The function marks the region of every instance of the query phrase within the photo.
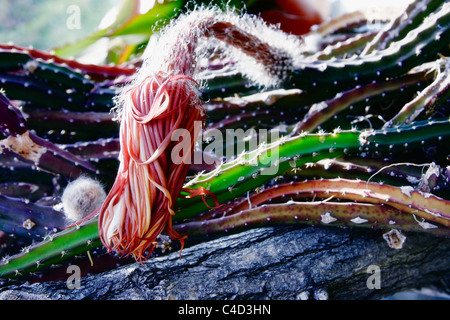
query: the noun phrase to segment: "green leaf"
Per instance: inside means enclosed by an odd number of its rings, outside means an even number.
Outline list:
[[[97,31],[91,35],[79,41],[54,49],[56,55],[64,58],[75,57],[103,37],[112,37],[136,35],[144,35],[149,36],[159,28],[164,25],[174,16],[178,13],[178,9],[185,3],[181,0],[163,2],[163,4],[156,3],[153,7],[144,14],[139,14],[138,7],[139,1],[133,0],[126,0],[120,3],[117,16],[112,24],[106,28]],[[138,37],[138,43],[127,43],[133,45],[139,44],[142,39]]]
[[[106,29],[100,30],[89,36],[77,42],[68,44],[54,49],[55,55],[63,58],[67,58],[74,57],[88,47],[96,42],[107,34],[107,30]]]
[[[168,22],[170,18],[174,16],[178,13],[178,9],[183,5],[183,1],[177,0],[179,1],[171,1],[166,3],[160,4],[155,4],[155,6],[144,14],[138,15],[124,23],[121,27],[117,29],[114,32],[107,34],[112,37],[117,36],[135,34],[144,34],[151,35],[159,27]]]

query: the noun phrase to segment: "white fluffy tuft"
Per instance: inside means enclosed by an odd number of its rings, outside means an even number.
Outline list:
[[[68,219],[74,221],[79,221],[100,207],[106,198],[106,194],[101,184],[97,181],[88,177],[82,176],[67,185],[61,198],[64,212]]]
[[[268,25],[264,20],[257,16],[246,14],[239,14],[231,9],[223,11],[215,7],[199,7],[186,14],[182,15],[165,27],[161,33],[152,37],[143,56],[144,60],[142,66],[135,76],[131,84],[121,90],[124,92],[147,77],[160,72],[170,75],[182,74],[195,78],[199,72],[200,61],[210,56],[212,50],[217,49],[218,41],[211,37],[205,38],[211,21],[220,22],[228,22],[249,34],[268,44],[275,56],[272,66],[264,66],[251,57],[241,52],[240,50],[222,42],[219,49],[223,52],[223,56],[235,62],[236,69],[256,85],[263,87],[277,87],[287,74],[286,69],[296,64],[295,58],[300,50],[302,41],[296,36],[287,34],[280,30],[278,26]],[[116,101],[120,112],[121,98],[120,94]]]

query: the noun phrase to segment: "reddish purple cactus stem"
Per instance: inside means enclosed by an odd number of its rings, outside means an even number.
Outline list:
[[[188,234],[191,239],[229,231],[258,226],[280,224],[286,225],[293,224],[303,224],[337,226],[355,226],[382,229],[398,229],[406,231],[423,231],[442,236],[450,236],[450,228],[425,228],[416,221],[413,216],[386,205],[378,204],[318,201],[320,202],[297,202],[291,201],[286,203],[266,205],[244,210],[233,214],[213,219],[188,222],[173,226],[177,231]]]
[[[259,193],[254,194],[248,198],[243,200],[239,204],[234,203],[229,206],[222,207],[220,210],[228,215],[262,205],[271,199],[279,198],[283,196],[290,197],[327,198],[341,199],[358,201],[362,203],[385,204],[395,208],[404,212],[410,213],[428,220],[436,222],[448,227],[450,226],[450,201],[443,199],[431,194],[416,190],[409,186],[402,187],[398,187],[377,183],[358,180],[336,179],[323,179],[321,180],[314,180],[285,184],[269,188]]]

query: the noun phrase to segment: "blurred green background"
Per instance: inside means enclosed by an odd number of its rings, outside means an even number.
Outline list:
[[[15,44],[23,46],[33,45],[37,49],[49,49],[62,46],[66,44],[75,42],[93,34],[108,11],[112,11],[120,4],[121,0],[18,0],[0,0],[0,43],[6,43],[11,41]],[[305,2],[310,2],[317,8],[323,9],[324,5],[329,6],[326,10],[328,19],[349,11],[353,11],[372,6],[385,6],[404,7],[412,0],[380,0],[376,1],[368,0],[301,0]],[[70,6],[78,6],[80,13],[80,29],[71,29],[66,26],[71,14],[67,12]],[[273,2],[282,3],[284,0],[243,0],[239,1],[233,0],[221,0],[227,2],[257,3],[261,5]],[[148,10],[158,0],[141,0],[141,11]],[[197,2],[216,3],[220,1],[197,0]]]
[[[0,43],[6,43],[10,41],[17,45],[26,46],[32,45],[38,49],[48,49],[81,39],[91,34],[96,30],[104,15],[120,1],[118,0],[47,0],[43,1],[31,0],[0,0]],[[68,28],[67,23],[73,13],[68,8],[74,5],[80,9],[80,28]]]

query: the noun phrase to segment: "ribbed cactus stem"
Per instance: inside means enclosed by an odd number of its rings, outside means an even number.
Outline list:
[[[433,106],[437,99],[439,99],[442,95],[448,97],[450,84],[450,60],[447,58],[436,61],[436,68],[435,72],[437,74],[433,82],[430,84],[413,99],[402,107],[398,114],[385,124],[385,128],[392,126],[411,123],[413,121],[428,107]]]
[[[408,75],[394,79],[375,81],[365,85],[359,86],[347,91],[339,93],[333,98],[313,105],[302,121],[298,123],[294,129],[292,135],[304,131],[312,131],[332,117],[352,105],[367,98],[411,85],[430,78],[429,70],[420,71],[420,72],[408,74]]]
[[[406,231],[424,231],[443,236],[450,236],[450,230],[438,228],[425,229],[419,225],[412,215],[406,214],[387,205],[377,204],[368,204],[349,202],[337,202],[325,201],[303,202],[289,201],[285,203],[263,205],[243,210],[233,214],[206,220],[187,222],[183,222],[173,227],[178,231],[188,234],[194,240],[229,232],[237,232],[245,228],[251,228],[270,225],[291,225],[302,224],[331,226],[362,227],[388,229],[398,229]]]
[[[233,204],[229,211],[225,209],[226,214],[231,214],[248,209],[252,206],[258,206],[266,202],[271,199],[275,199],[283,196],[288,197],[326,198],[331,197],[335,199],[352,200],[359,202],[365,202],[375,204],[386,204],[396,208],[402,211],[416,215],[428,220],[437,222],[448,227],[450,226],[450,201],[435,196],[429,193],[425,193],[410,186],[396,187],[384,184],[377,183],[358,180],[336,179],[322,179],[278,185],[255,194],[248,198],[243,200],[238,204]]]
[[[441,0],[422,0],[418,1],[414,1],[408,5],[408,7],[397,17],[389,22],[385,26],[365,48],[361,54],[366,55],[376,50],[382,50],[387,48],[389,44],[404,37],[410,31],[419,25],[426,17],[444,2]]]
[[[340,58],[346,56],[344,55],[350,56],[356,53],[370,41],[374,38],[375,34],[372,32],[368,32],[363,34],[358,34],[343,41],[339,42],[329,45],[322,50],[308,57],[309,60],[328,60],[334,58]]]
[[[65,226],[66,222],[63,214],[50,207],[43,206],[32,203],[28,200],[24,200],[0,195],[0,228],[2,231],[41,241],[46,235],[60,230]]]
[[[417,65],[418,60],[423,62],[433,60],[436,55],[442,50],[446,50],[446,44],[450,38],[450,29],[438,27],[450,25],[450,3],[444,3],[436,11],[431,14],[416,28],[410,31],[404,38],[391,44],[388,48],[363,56],[356,56],[345,59],[333,59],[329,61],[318,61],[314,63],[299,61],[294,64],[295,71],[289,82],[285,85],[289,87],[295,86],[304,89],[311,89],[322,84],[329,83],[329,79],[333,79],[336,86],[343,88],[355,86],[361,82],[369,82],[374,79],[378,79],[406,73],[408,70]],[[310,76],[305,77],[306,73]],[[310,81],[311,77],[314,81]]]
[[[96,218],[84,225],[65,230],[58,233],[49,235],[42,241],[28,248],[21,253],[11,257],[3,257],[0,267],[0,277],[11,276],[17,273],[34,272],[61,260],[99,246],[100,242],[98,239],[98,228]]]
[[[7,138],[0,140],[0,147],[2,152],[10,152],[24,161],[48,171],[61,173],[69,177],[73,174],[79,175],[85,171],[97,172],[96,168],[89,162],[77,157],[69,152],[63,150],[53,143],[38,136],[29,130],[28,125],[19,109],[14,105],[0,92],[0,110],[5,114],[5,118],[0,121],[0,128]]]
[[[337,130],[333,133],[301,134],[288,137],[283,137],[272,143],[241,155],[235,159],[219,165],[213,171],[198,175],[185,184],[185,188],[205,187],[217,195],[231,187],[236,187],[241,182],[255,174],[261,176],[261,170],[266,169],[273,165],[279,164],[280,160],[291,160],[295,157],[300,158],[305,156],[316,155],[326,152],[344,150],[348,153],[357,153],[362,150],[377,151],[383,148],[392,149],[397,145],[401,146],[407,143],[412,145],[416,143],[420,144],[428,139],[442,139],[450,136],[450,121],[446,119],[439,121],[434,121],[430,127],[430,121],[416,122],[407,126],[381,130],[365,130],[360,132],[356,130]],[[249,190],[241,190],[242,194]]]
[[[114,66],[106,65],[102,66],[90,64],[84,64],[75,60],[65,59],[53,54],[44,51],[31,48],[27,48],[11,44],[0,44],[0,52],[1,60],[0,69],[13,70],[19,69],[26,63],[32,61],[42,61],[53,64],[57,66],[69,68],[72,70],[80,70],[82,74],[86,74],[92,77],[99,77],[100,79],[112,77],[115,78],[124,75],[131,75],[135,73],[136,69],[134,66]]]

